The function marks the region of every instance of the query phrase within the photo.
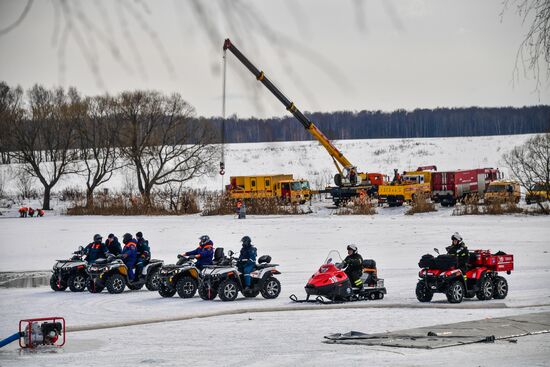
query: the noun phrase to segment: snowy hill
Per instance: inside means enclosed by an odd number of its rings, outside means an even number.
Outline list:
[[[534,135],[510,135],[503,136],[400,139],[342,140],[333,142],[349,160],[358,167],[359,171],[378,172],[390,175],[395,167],[401,170],[414,169],[419,166],[436,165],[441,170],[468,169],[482,167],[498,167],[507,175],[507,169],[502,160],[502,155],[517,145],[521,144]],[[336,171],[331,158],[323,147],[316,141],[295,142],[229,144],[225,145],[226,175],[222,178],[215,168],[209,176],[202,177],[189,182],[189,186],[196,188],[205,188],[209,190],[218,190],[229,183],[229,175],[248,175],[282,173],[291,173],[298,177],[308,179],[314,188],[321,188],[332,182],[332,178]],[[135,184],[134,174],[129,168],[116,173],[111,180],[101,187],[116,191]],[[75,175],[67,176],[53,189],[59,191],[67,187],[85,188],[83,178]],[[5,186],[13,193],[17,191],[17,183],[11,178],[17,165],[0,167],[7,181]],[[39,183],[34,183],[39,190]]]

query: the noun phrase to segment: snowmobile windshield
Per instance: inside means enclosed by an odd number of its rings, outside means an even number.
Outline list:
[[[325,264],[333,264],[342,263],[343,261],[338,251],[334,250],[331,250],[328,255],[325,261]]]

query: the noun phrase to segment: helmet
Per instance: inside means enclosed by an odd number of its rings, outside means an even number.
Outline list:
[[[126,243],[132,240],[132,235],[129,233],[125,233],[123,236],[123,243]]]
[[[245,246],[249,246],[251,243],[251,238],[249,236],[245,236],[243,237],[242,237],[241,241],[244,247]]]
[[[458,242],[462,242],[463,239],[461,235],[457,232],[456,232],[452,235],[451,240],[457,240]]]
[[[204,235],[199,238],[200,240],[200,244],[203,245],[210,241],[210,237],[208,235]]]
[[[350,250],[354,252],[357,252],[358,249],[356,245],[355,244],[351,244],[347,246],[347,250]]]
[[[102,238],[103,237],[99,234],[95,234],[93,238],[94,242],[101,242]]]
[[[143,233],[140,231],[136,233],[136,237],[139,238],[143,238]]]
[[[116,236],[112,233],[111,232],[108,236],[108,238],[112,239],[113,238]]]

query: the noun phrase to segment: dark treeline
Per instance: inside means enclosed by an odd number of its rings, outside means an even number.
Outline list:
[[[550,130],[550,106],[543,105],[518,108],[508,107],[486,108],[475,107],[457,108],[418,109],[413,111],[399,110],[393,112],[371,111],[352,112],[344,111],[325,113],[305,113],[329,139],[362,139],[472,136],[542,133]],[[226,143],[312,140],[312,138],[292,115],[279,118],[261,119],[252,118],[240,119],[232,117],[225,120],[224,127]],[[218,131],[222,132],[222,119],[213,117],[210,121]]]

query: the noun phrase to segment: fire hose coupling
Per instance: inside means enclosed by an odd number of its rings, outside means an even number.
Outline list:
[[[255,78],[259,81],[262,81],[263,80],[265,76],[263,71],[260,71],[260,74]]]
[[[294,112],[296,111],[296,107],[294,103],[295,102],[291,102],[289,106],[287,107],[287,111]]]

